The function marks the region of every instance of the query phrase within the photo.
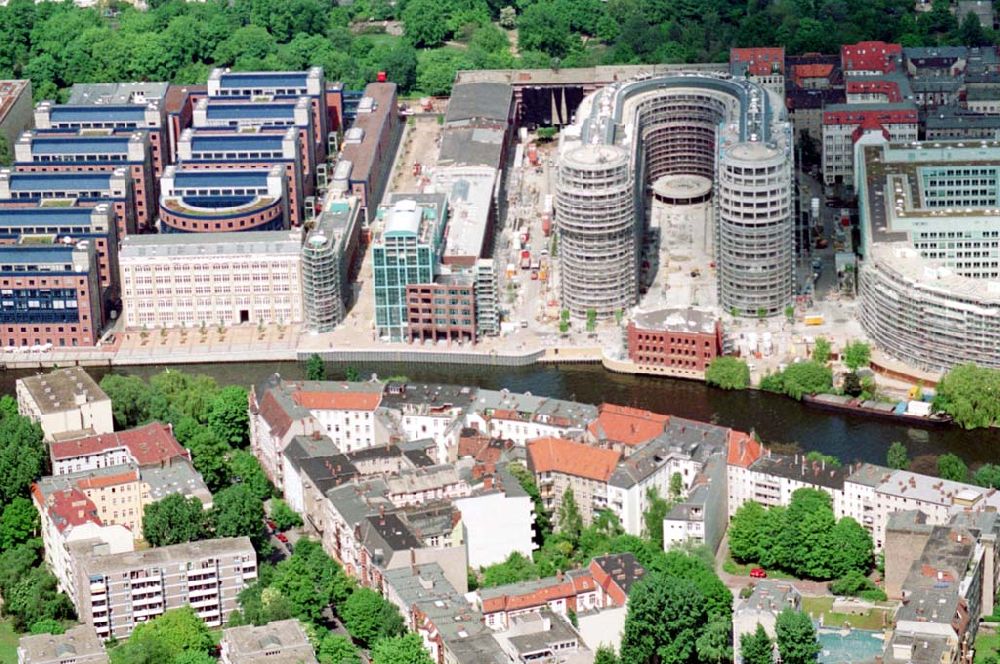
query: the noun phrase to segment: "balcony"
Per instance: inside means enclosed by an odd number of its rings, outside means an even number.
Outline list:
[[[159,604],[141,609],[133,609],[133,617],[137,619],[144,619],[156,616],[161,614],[164,612],[164,608],[162,604]]]
[[[106,592],[107,588],[105,582],[90,583],[90,590],[91,594],[102,594]]]
[[[189,605],[196,609],[196,610],[212,606],[217,606],[219,602],[218,594],[201,599],[195,600],[189,600]]]

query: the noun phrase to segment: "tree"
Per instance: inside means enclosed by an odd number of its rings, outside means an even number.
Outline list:
[[[206,536],[206,516],[201,501],[194,497],[185,498],[182,494],[173,493],[158,501],[145,505],[142,524],[143,537],[151,546],[158,547],[198,540]]]
[[[971,47],[983,46],[990,44],[990,38],[986,33],[982,26],[978,17],[975,13],[970,11],[962,20],[958,29],[958,38],[961,44]]]
[[[659,549],[663,549],[663,521],[669,511],[671,506],[669,502],[660,496],[658,489],[654,486],[650,486],[646,492],[647,507],[643,515],[644,530],[643,535],[651,540]]]
[[[980,486],[995,488],[1000,488],[1000,465],[994,464],[985,464],[976,471],[973,478],[974,483]]]
[[[3,613],[13,619],[15,629],[20,632],[26,631],[31,625],[44,620],[60,620],[74,617],[73,606],[68,597],[58,591],[56,578],[44,567],[36,567],[27,571],[20,579],[4,592]]]
[[[773,664],[774,660],[773,653],[773,643],[762,625],[758,623],[755,632],[751,633],[743,633],[740,637],[740,653],[744,664]]]
[[[609,646],[602,644],[596,650],[595,655],[594,664],[619,664],[619,660],[614,650]]]
[[[840,468],[842,465],[841,461],[835,456],[824,454],[816,450],[813,450],[806,454],[805,457],[806,461],[813,463],[818,463],[822,466],[821,470],[825,470],[825,467],[836,468]]]
[[[516,11],[513,6],[506,6],[501,9],[499,21],[501,27],[507,30],[515,29],[517,20]]]
[[[587,310],[586,315],[586,329],[588,333],[592,333],[596,330],[597,322],[597,311],[592,308]]]
[[[572,45],[573,33],[571,33],[567,17],[552,0],[542,0],[526,7],[518,18],[518,44],[521,51],[539,51],[556,58],[562,58],[568,53]]]
[[[387,73],[388,79],[396,83],[402,91],[408,92],[414,89],[416,85],[417,65],[417,53],[415,48],[409,43],[401,40],[395,44],[383,54],[379,63],[380,68]]]
[[[321,664],[361,664],[360,653],[358,649],[348,637],[328,631],[322,639],[317,650],[317,658]]]
[[[137,625],[127,642],[109,651],[111,664],[155,664],[174,661],[184,653],[190,651],[197,653],[207,654],[214,644],[212,636],[204,622],[195,613],[191,607],[186,606],[169,610],[151,621]]]
[[[956,455],[950,453],[939,456],[937,464],[937,475],[943,479],[959,482],[968,482],[968,469],[965,463]]]
[[[511,553],[503,563],[499,563],[483,568],[481,587],[486,588],[540,578],[538,572],[533,562],[517,551]]]
[[[952,368],[938,383],[934,404],[936,409],[951,415],[956,423],[968,429],[989,426],[1000,419],[1000,370],[981,368],[971,363]]]
[[[564,493],[560,505],[558,513],[558,519],[559,533],[572,542],[578,542],[583,526],[582,517],[578,508],[572,488],[567,488]]]
[[[223,441],[212,431],[195,423],[196,430],[184,444],[191,452],[194,467],[202,476],[210,490],[217,491],[230,483],[230,464],[227,456],[232,453],[230,446]],[[186,418],[186,422],[194,422],[193,418]],[[181,427],[179,426],[175,428],[175,435]]]
[[[790,323],[794,323],[795,317],[795,307],[790,305],[785,308],[784,312],[787,320]]]
[[[781,374],[784,393],[798,400],[804,395],[830,392],[832,388],[832,371],[821,363],[814,361],[804,361],[789,365]]]
[[[382,639],[376,642],[372,650],[372,664],[433,664],[431,657],[424,647],[420,636],[414,633],[409,633],[402,636]]]
[[[251,452],[244,450],[234,450],[229,457],[229,472],[232,477],[232,481],[248,488],[258,501],[263,501],[271,497],[274,492],[273,486],[261,467],[259,461]]]
[[[826,492],[815,489],[798,489],[793,494],[786,513],[785,526],[781,534],[781,546],[787,556],[783,566],[799,576],[822,579],[828,579],[834,576],[832,569],[832,556],[835,546],[831,536],[835,523],[830,496]]]
[[[778,615],[775,627],[776,639],[782,664],[808,664],[816,661],[821,649],[816,637],[816,632],[811,620],[805,613],[787,607]]]
[[[307,380],[314,381],[323,381],[327,378],[325,362],[320,355],[314,353],[308,358],[306,370]]]
[[[761,504],[754,501],[747,501],[737,509],[731,520],[728,533],[729,550],[731,555],[737,562],[759,562],[762,550],[772,547],[772,542],[766,540],[767,528],[766,524],[770,514]]]
[[[10,503],[14,498],[27,495],[31,483],[40,476],[47,465],[47,451],[43,441],[43,435],[40,426],[29,418],[18,415],[8,415],[0,419],[0,476],[3,480],[0,484],[0,506]]]
[[[458,70],[471,68],[472,63],[468,54],[456,49],[423,49],[417,53],[417,88],[427,95],[450,95],[451,88]]]
[[[665,664],[677,664],[697,662],[696,643],[700,628],[704,626],[708,617],[703,596],[693,582],[689,580],[652,573],[631,588],[621,647],[621,662],[661,662]]]
[[[887,456],[886,463],[889,468],[899,470],[906,469],[909,465],[909,460],[907,448],[902,442],[894,441],[890,446],[887,452]]]
[[[707,384],[729,390],[738,389],[746,389],[750,383],[750,371],[746,362],[738,358],[727,356],[721,356],[712,360],[705,373],[705,379]]]
[[[728,620],[711,620],[696,641],[696,646],[699,662],[706,662],[714,664],[718,664],[731,661],[733,656],[732,648],[730,644],[731,626]]]
[[[861,341],[856,341],[848,344],[844,347],[843,354],[843,362],[851,372],[856,372],[857,370],[868,366],[870,362],[871,350],[869,344]]]
[[[844,376],[842,388],[844,393],[850,396],[857,397],[861,395],[864,390],[861,378],[859,376],[856,372],[849,372]]]
[[[1,550],[0,555],[0,594],[7,596],[13,587],[31,571],[38,563],[41,557],[42,544],[41,540],[35,539],[9,549]]]
[[[508,464],[506,468],[532,500],[535,520],[535,539],[539,541],[545,539],[552,529],[551,522],[541,497],[540,492],[533,474],[521,463],[514,462]]]
[[[679,472],[674,472],[670,478],[670,485],[669,489],[670,493],[670,499],[675,502],[681,499],[684,489],[684,484],[682,476]]]
[[[851,572],[867,573],[871,568],[874,562],[874,549],[871,534],[851,517],[842,517],[833,528],[831,538],[836,545],[830,553],[833,558],[831,566],[832,576],[841,577]]]
[[[212,510],[211,519],[216,537],[237,537],[246,536],[258,543],[262,535],[264,512],[263,505],[259,498],[245,484],[238,484],[222,490],[214,496],[214,505]]]
[[[65,629],[60,621],[50,618],[46,618],[32,624],[29,629],[30,633],[35,635],[40,634],[48,634],[59,635],[65,633]]]
[[[359,588],[350,595],[339,611],[346,627],[353,637],[366,646],[375,645],[381,639],[396,637],[404,633],[405,629],[403,619],[396,608],[376,592],[368,588]]]
[[[21,497],[17,497],[4,508],[0,520],[0,548],[7,550],[27,541],[37,533],[40,526],[39,515],[31,500]]]
[[[13,161],[13,153],[10,145],[5,136],[0,136],[0,167],[7,167],[12,165]]]
[[[441,45],[450,35],[449,27],[452,5],[448,3],[431,0],[408,0],[402,15],[406,36],[415,47],[422,48],[433,48]]]
[[[135,376],[124,376],[116,374],[107,374],[100,382],[100,387],[112,401],[112,411],[116,426],[120,429],[130,428],[147,421],[151,392],[150,388],[142,379]]]
[[[248,395],[243,387],[233,385],[226,387],[219,391],[208,410],[207,423],[209,430],[213,432],[219,440],[235,447],[242,447],[247,444],[249,433]]]
[[[170,664],[217,664],[218,660],[210,654],[205,652],[193,650],[185,650],[173,658]]]
[[[817,336],[812,353],[812,359],[821,364],[826,364],[829,360],[831,353],[831,344],[826,338]]]
[[[214,61],[220,66],[230,66],[235,64],[238,60],[251,59],[263,60],[266,56],[273,54],[278,50],[275,40],[265,28],[255,25],[246,25],[235,30],[229,37],[219,44],[214,53]]]
[[[277,498],[271,500],[270,516],[279,530],[283,531],[295,527],[301,526],[303,522],[299,514],[294,511],[286,502]]]

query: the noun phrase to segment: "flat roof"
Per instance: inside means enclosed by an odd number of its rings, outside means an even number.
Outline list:
[[[83,171],[64,173],[36,173],[12,172],[9,176],[10,191],[27,192],[91,191],[109,189],[111,180],[116,175],[112,172],[92,172]]]
[[[25,377],[18,380],[33,398],[42,413],[53,413],[76,409],[75,400],[78,395],[90,403],[110,400],[96,382],[81,366],[61,369],[56,369],[48,373]]]
[[[119,121],[141,123],[145,121],[146,113],[146,106],[137,104],[93,105],[89,104],[79,105],[52,105],[49,118],[55,123],[72,122],[96,122]]]
[[[266,169],[254,170],[244,170],[240,169],[226,170],[183,169],[175,172],[173,184],[173,190],[191,188],[214,187],[257,187],[266,185],[270,170]]]
[[[262,88],[304,88],[311,72],[307,71],[260,72],[239,72],[223,71],[219,77],[220,87],[225,88],[245,88],[249,87]]]
[[[80,624],[71,627],[62,634],[57,635],[51,634],[25,635],[19,640],[19,650],[23,652],[24,657],[23,661],[27,664],[48,664],[67,661],[80,661],[89,664],[100,664],[108,661],[103,642],[99,640],[91,625]]]
[[[240,232],[144,234],[129,235],[121,241],[120,259],[203,257],[207,260],[214,256],[251,254],[264,256],[285,255],[297,255],[301,247],[301,230],[285,231],[256,231],[252,233]]]
[[[45,224],[52,226],[75,225],[90,225],[94,210],[93,208],[79,207],[47,207],[38,206],[23,208],[6,208],[0,207],[0,228]]]
[[[248,553],[256,558],[252,544],[248,537],[210,539],[108,555],[93,554],[87,555],[80,561],[87,573],[99,573],[104,572],[117,573],[137,568],[214,557],[231,553]]]
[[[370,112],[358,113],[351,128],[360,128],[364,130],[364,139],[359,143],[351,143],[344,145],[341,158],[351,162],[353,166],[351,180],[368,180],[376,152],[375,147],[381,139],[384,125],[389,115],[397,112],[395,101],[397,86],[393,83],[371,83],[366,86],[363,98],[373,99],[376,107]]]
[[[166,95],[170,84],[166,82],[126,82],[122,83],[79,83],[73,84],[67,104],[81,105],[88,104],[92,105],[115,104],[143,104],[150,101],[163,99]]]
[[[485,120],[504,125],[510,116],[513,99],[513,89],[509,84],[494,82],[471,82],[467,83],[458,83],[453,86],[445,117],[445,125],[473,120]]]
[[[203,129],[194,132],[191,138],[192,152],[207,151],[241,151],[249,149],[256,152],[264,150],[273,150],[281,148],[284,140],[284,133],[240,133],[236,132],[224,135],[217,135],[205,134]]]
[[[76,136],[54,137],[42,135],[32,137],[30,141],[32,155],[82,154],[127,153],[131,138],[123,135],[99,136]]]
[[[285,119],[291,124],[294,120],[294,111],[297,105],[297,101],[289,101],[285,100],[277,101],[257,102],[251,101],[237,102],[222,98],[207,98],[207,116],[208,120],[221,119],[251,119],[255,118],[270,119]]]
[[[27,88],[30,82],[27,80],[2,80],[0,83],[0,124],[4,121],[14,105]]]
[[[444,253],[445,258],[479,258],[485,253],[487,241],[487,228],[493,202],[493,195],[498,173],[495,168],[484,166],[454,166],[435,169],[433,184],[435,189],[446,193],[451,207],[446,234]]]
[[[636,312],[633,318],[637,327],[647,329],[680,332],[714,333],[718,318],[713,311],[691,307],[672,307],[644,312]]]

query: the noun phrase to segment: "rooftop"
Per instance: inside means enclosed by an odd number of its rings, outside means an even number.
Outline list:
[[[763,613],[779,614],[787,605],[795,609],[800,605],[801,597],[799,593],[791,583],[782,581],[762,579],[755,582],[751,595],[743,600],[737,600],[735,613]]]
[[[238,256],[249,255],[274,257],[280,255],[297,256],[301,248],[301,230],[295,229],[284,231],[256,231],[252,233],[238,232],[147,234],[129,235],[121,242],[120,261],[130,260],[199,258],[207,260],[224,255]]]
[[[170,84],[165,82],[127,82],[125,83],[77,83],[72,86],[67,104],[74,105],[112,105],[129,104],[144,105],[150,101],[161,100],[166,96]]]
[[[588,430],[596,439],[632,446],[640,445],[648,442],[663,432],[671,416],[654,413],[649,411],[606,403],[602,403],[598,408],[598,417],[588,425]]]
[[[30,82],[27,80],[2,80],[0,83],[0,124],[4,121],[8,114],[22,94],[26,91]]]
[[[397,112],[395,101],[397,88],[396,83],[371,83],[366,86],[363,99],[368,98],[373,102],[374,108],[369,112],[359,112],[351,128],[360,128],[364,130],[364,137],[361,143],[349,143],[345,145],[341,155],[342,160],[350,161],[353,165],[352,180],[367,180],[377,152],[376,146],[382,135],[382,127],[389,115]]]
[[[487,249],[487,232],[493,200],[493,191],[498,173],[495,168],[484,166],[453,166],[436,168],[432,182],[434,189],[447,194],[451,210],[449,217],[444,256],[446,262],[450,259],[473,260],[482,256]]]
[[[411,530],[398,514],[392,513],[372,515],[361,522],[362,533],[361,538],[362,544],[370,553],[374,562],[380,565],[385,564],[394,553],[423,547],[423,543]]]
[[[112,122],[140,125],[146,124],[146,105],[123,103],[103,105],[99,104],[85,103],[78,105],[63,104],[52,106],[49,115],[52,124],[73,124],[93,122],[107,123]]]
[[[296,618],[271,622],[261,626],[247,625],[223,629],[222,645],[226,652],[229,661],[233,664],[316,664],[317,660],[308,636],[302,624]]]
[[[14,172],[9,174],[9,184],[11,192],[30,192],[39,193],[62,192],[82,192],[87,193],[95,191],[106,192],[111,189],[113,179],[118,174],[111,172],[104,173],[85,171],[73,172],[37,173]]]
[[[78,408],[78,401],[91,403],[111,401],[97,383],[82,367],[70,367],[72,368],[56,369],[48,373],[25,377],[19,380],[35,402],[40,411],[44,414],[62,412]],[[0,225],[6,216],[5,211],[0,211]]]
[[[505,126],[510,116],[513,99],[513,88],[508,84],[492,82],[472,82],[468,83],[458,83],[453,87],[444,122],[448,126],[459,124],[484,123]]]
[[[126,158],[131,140],[130,136],[120,135],[96,136],[72,136],[58,137],[42,135],[35,135],[30,138],[31,151],[33,155],[99,154],[121,155]]]
[[[621,455],[616,451],[598,448],[560,438],[541,438],[527,442],[527,450],[530,467],[535,474],[553,472],[585,478],[601,482],[609,482]]]
[[[692,307],[672,307],[645,312],[636,312],[633,319],[637,327],[649,330],[662,330],[672,332],[693,332],[709,334],[715,334],[718,317],[711,310]]]
[[[842,489],[844,481],[848,473],[846,467],[834,468],[821,461],[808,461],[804,455],[780,455],[768,453],[752,464],[752,470],[757,472],[764,473],[834,489]]]
[[[178,443],[172,433],[172,426],[154,422],[149,424],[123,431],[54,442],[49,445],[50,455],[53,461],[98,454],[122,448],[127,449],[133,460],[139,466],[157,465],[175,458],[190,458],[189,452]]]
[[[646,572],[644,568],[636,559],[633,553],[620,553],[618,554],[610,554],[593,558],[591,562],[591,569],[597,568],[608,575],[609,579],[622,589],[626,595],[630,592],[632,586],[643,578]]]
[[[81,625],[72,626],[64,633],[59,635],[45,634],[23,636],[19,643],[19,656],[24,658],[18,660],[24,664],[60,664],[65,661],[74,661],[89,664],[102,664],[108,662],[103,642],[99,641],[91,625]]]
[[[108,555],[93,554],[82,558],[80,563],[86,573],[120,573],[135,569],[181,562],[194,561],[234,554],[245,554],[257,559],[249,537],[211,539]]]

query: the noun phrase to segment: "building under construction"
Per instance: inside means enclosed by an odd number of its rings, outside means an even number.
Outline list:
[[[793,297],[792,136],[781,99],[757,84],[716,73],[671,71],[611,83],[583,99],[576,111],[574,124],[564,128],[561,138],[556,200],[562,303],[574,316],[585,316],[591,309],[603,318],[636,305],[639,293],[640,248],[646,227],[646,196],[651,184],[664,175],[693,174],[711,179],[714,184],[714,240],[720,307],[744,315],[780,315]]]

